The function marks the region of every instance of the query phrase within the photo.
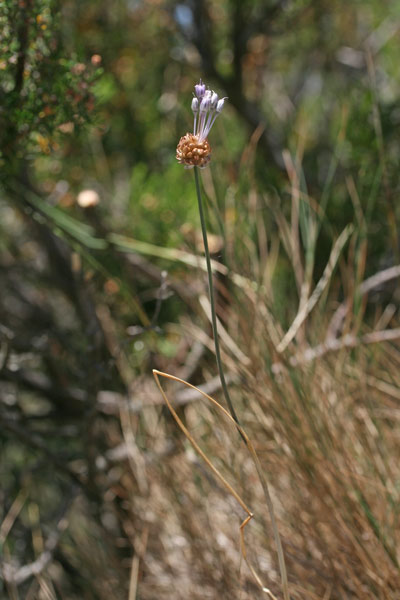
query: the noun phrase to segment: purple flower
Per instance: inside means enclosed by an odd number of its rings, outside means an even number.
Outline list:
[[[202,99],[206,91],[206,87],[204,83],[203,85],[201,78],[199,83],[195,85],[195,95],[196,95],[198,99]]]
[[[213,124],[223,108],[226,98],[219,99],[218,94],[214,91],[206,88],[201,79],[199,84],[195,85],[195,95],[197,96],[192,99],[192,109],[194,113],[194,128],[193,132],[200,142],[206,140]]]

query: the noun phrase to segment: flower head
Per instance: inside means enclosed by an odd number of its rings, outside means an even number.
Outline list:
[[[207,139],[209,133],[216,119],[223,109],[224,103],[227,98],[219,98],[218,94],[212,90],[206,88],[201,79],[200,82],[194,86],[195,91],[191,106],[194,116],[194,122],[193,133],[188,133],[180,139],[177,149],[176,156],[177,160],[187,168],[191,168],[195,166],[203,168],[210,162],[211,156],[211,148]]]

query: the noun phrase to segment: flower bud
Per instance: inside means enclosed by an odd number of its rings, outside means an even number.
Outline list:
[[[192,99],[191,108],[194,114],[196,114],[199,110],[199,102],[198,98],[193,97],[195,98]]]
[[[217,102],[216,111],[217,113],[221,113],[222,110],[224,106],[225,100],[228,98],[226,97],[225,97],[221,99]]]
[[[208,90],[207,90],[204,95],[201,101],[200,108],[200,112],[206,112],[210,109],[211,101],[211,92]]]
[[[216,108],[217,104],[219,99],[218,94],[213,91],[211,95],[211,108],[214,109]]]
[[[199,84],[196,84],[195,87],[195,95],[196,95],[198,99],[202,99],[206,91],[206,87],[204,83],[203,85],[201,78]]]

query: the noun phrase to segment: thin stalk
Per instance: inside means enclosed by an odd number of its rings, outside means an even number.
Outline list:
[[[255,451],[249,439],[245,434],[241,426],[233,406],[228,390],[224,375],[220,351],[214,295],[213,276],[210,256],[208,244],[208,240],[201,194],[199,176],[197,166],[194,169],[197,197],[207,268],[212,325],[217,365],[223,393],[231,415],[237,425],[238,430],[251,455],[257,471],[263,490],[271,520],[271,523],[276,545],[284,600],[290,600],[287,573],[281,540],[267,481],[265,474]]]
[[[198,170],[196,167],[194,169],[196,188],[202,233],[205,253],[207,268],[209,290],[209,294],[211,309],[211,316],[214,341],[216,358],[219,375],[224,396],[231,414],[236,423],[239,424],[239,421],[232,403],[228,390],[224,374],[220,351],[215,303],[214,295],[213,276],[208,243],[208,239],[203,207]]]

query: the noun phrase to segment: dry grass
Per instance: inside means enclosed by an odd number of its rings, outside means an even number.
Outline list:
[[[399,479],[397,418],[399,356],[389,343],[373,347],[359,346],[353,351],[346,349],[296,367],[275,363],[269,373],[266,364],[270,339],[265,331],[264,348],[261,322],[248,331],[253,341],[247,345],[249,364],[245,367],[226,356],[226,362],[242,381],[232,392],[245,429],[255,447],[270,484],[287,563],[291,598],[399,598],[400,580],[398,563],[399,531],[398,525]],[[126,495],[136,522],[146,523],[149,532],[147,548],[141,564],[139,589],[141,598],[167,597],[186,598],[189,594],[195,598],[253,598],[262,596],[240,554],[239,526],[246,514],[167,418],[161,418],[158,407],[143,408],[142,423],[148,443],[144,471],[148,493],[146,499],[137,496],[137,490],[128,489]],[[255,517],[246,530],[246,539],[250,560],[260,574],[264,584],[280,599],[281,593],[276,550],[264,496],[252,461],[234,426],[200,398],[178,409],[187,427],[210,459],[245,501]],[[171,400],[177,389],[167,386]],[[251,332],[257,330],[257,345]],[[124,474],[124,485],[131,479]]]
[[[314,202],[296,188],[298,179],[289,168],[291,207],[285,212],[271,200],[250,192],[247,206],[228,206],[223,218],[228,269],[220,266],[216,284],[220,301],[221,346],[233,400],[242,425],[256,451],[268,483],[283,544],[291,599],[346,600],[400,600],[399,531],[400,484],[399,439],[400,358],[396,310],[380,303],[374,314],[368,302],[368,293],[399,276],[399,266],[362,282],[368,252],[357,224],[332,239],[332,251],[322,276],[315,281],[313,276],[320,218]],[[257,571],[264,586],[279,600],[283,597],[273,527],[254,461],[231,421],[216,406],[169,380],[162,384],[188,434],[184,435],[171,417],[150,373],[134,378],[118,338],[118,325],[104,305],[97,312],[122,379],[130,391],[129,397],[100,391],[97,404],[108,417],[96,433],[107,449],[97,465],[97,477],[105,491],[100,526],[93,526],[93,506],[78,497],[70,511],[68,530],[62,540],[64,555],[70,558],[71,579],[79,577],[92,582],[85,598],[116,599],[250,599],[266,597],[243,558],[240,545],[240,526],[247,515],[244,505],[255,515],[244,530],[249,565]],[[166,336],[173,336],[179,352],[171,359],[156,357],[157,368],[200,385],[212,383],[214,397],[222,403],[215,377],[208,304],[204,287],[194,301],[192,318],[183,317],[179,326],[166,327]],[[75,591],[59,568],[56,555],[48,568],[31,580],[30,597],[76,599]],[[200,287],[205,265],[186,249],[163,257],[185,264],[187,281]],[[282,263],[292,270],[293,288],[278,298],[274,276]],[[23,489],[0,531],[6,538],[27,496]],[[263,220],[266,211],[274,217],[275,232],[270,238]],[[218,469],[232,489],[210,470],[207,459]],[[6,587],[11,598],[19,598],[17,587],[11,583]],[[190,436],[198,443],[207,460],[192,448]],[[308,238],[301,239],[300,227],[308,231]]]
[[[288,314],[292,309],[292,325],[285,330],[273,310],[273,272],[282,251],[275,239],[265,244],[272,249],[262,266],[250,258],[264,253],[251,247],[249,239],[243,241],[248,260],[240,262],[245,278],[228,277],[218,283],[219,293],[230,301],[230,308],[222,310],[224,363],[233,381],[232,394],[243,427],[255,448],[268,479],[282,537],[289,577],[291,599],[400,599],[399,536],[398,520],[400,468],[397,458],[399,445],[397,429],[400,361],[394,315],[362,318],[371,286],[361,283],[363,268],[357,260],[352,264],[352,249],[358,244],[357,228],[333,242],[331,259],[319,283],[312,282],[312,270],[303,259],[293,235],[299,210],[293,206],[289,224],[281,212],[276,220],[281,231],[291,232],[285,250],[295,270],[302,263],[301,274],[297,273],[298,311],[288,302]],[[146,437],[144,476],[147,491],[146,500],[130,488],[126,493],[136,522],[145,522],[147,545],[140,565],[139,598],[244,598],[266,597],[257,585],[240,553],[239,526],[247,514],[167,417],[160,414],[156,390],[146,386],[140,423],[141,435]],[[176,403],[178,414],[209,460],[216,466],[255,516],[245,531],[249,562],[257,569],[263,582],[278,599],[282,597],[276,549],[265,499],[254,465],[233,424],[200,397]],[[212,342],[205,330],[183,320],[180,334],[190,348],[197,341],[212,351]],[[337,300],[338,278],[333,269],[339,262],[349,281],[341,289],[349,291],[340,304]],[[185,395],[172,381],[165,386],[171,402]],[[396,269],[376,275],[374,286],[398,274]],[[308,214],[309,231],[317,231],[318,222],[314,212]],[[199,364],[205,382],[211,378],[206,361]],[[262,274],[264,283],[256,288],[248,282]],[[138,432],[138,415],[133,416],[132,430]],[[207,312],[207,305],[200,296],[199,303]],[[299,202],[299,195],[293,194],[293,202]],[[244,274],[244,264],[252,267]],[[169,367],[179,372],[173,362]]]

